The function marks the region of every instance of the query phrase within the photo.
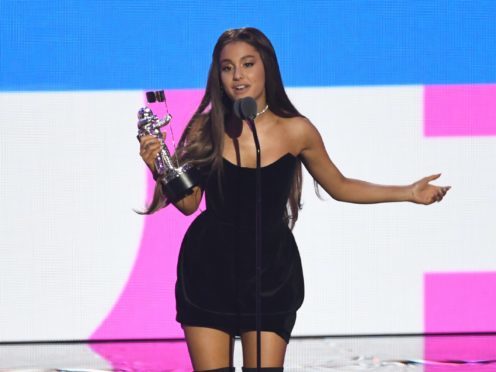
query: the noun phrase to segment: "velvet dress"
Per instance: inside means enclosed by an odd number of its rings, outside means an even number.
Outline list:
[[[206,208],[192,223],[186,233],[180,250],[177,269],[176,295],[177,321],[184,325],[208,327],[222,330],[234,336],[249,330],[255,330],[255,185],[256,169],[237,166],[224,159],[224,167],[221,179],[215,173],[206,178],[204,184]],[[262,227],[261,330],[275,332],[288,342],[296,319],[296,310],[301,306],[304,296],[304,284],[299,252],[292,233],[283,218],[295,170],[297,158],[289,153],[261,169],[262,187]]]

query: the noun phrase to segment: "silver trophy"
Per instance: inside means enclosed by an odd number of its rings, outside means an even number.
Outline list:
[[[197,168],[188,163],[181,166],[177,163],[177,156],[176,159],[176,164],[174,164],[171,156],[164,139],[161,128],[167,125],[171,121],[172,117],[168,112],[163,119],[159,119],[148,106],[138,110],[138,139],[146,135],[153,135],[161,142],[161,149],[155,160],[155,172],[154,177],[161,187],[164,195],[167,199],[167,201],[174,202],[178,201],[192,193],[194,187],[199,184],[199,173]],[[146,94],[148,103],[161,102],[165,102],[165,97],[163,89],[162,91],[148,92]]]

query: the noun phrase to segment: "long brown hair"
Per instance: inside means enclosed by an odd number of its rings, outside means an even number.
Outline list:
[[[261,31],[255,28],[247,27],[246,28],[232,29],[225,31],[219,38],[214,48],[205,93],[198,107],[182,135],[177,148],[176,153],[182,162],[190,161],[199,167],[209,166],[210,172],[222,173],[223,161],[223,143],[226,118],[231,115],[233,102],[223,91],[220,75],[220,53],[227,44],[240,41],[248,43],[259,52],[265,69],[265,87],[266,101],[271,111],[279,117],[288,118],[302,116],[290,101],[285,91],[275,51],[271,42]],[[301,207],[302,174],[301,161],[298,159],[290,191],[285,217],[290,227],[293,227],[298,217],[298,212]],[[165,203],[156,203],[152,202],[148,209],[149,214],[161,208]]]

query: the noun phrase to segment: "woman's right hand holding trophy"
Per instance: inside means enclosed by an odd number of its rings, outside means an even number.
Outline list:
[[[169,151],[165,143],[165,133],[162,133],[161,128],[169,124],[172,118],[168,111],[163,119],[158,118],[149,107],[143,107],[138,112],[138,139],[140,143],[140,155],[152,172],[154,178],[157,182],[157,187],[161,188],[162,194],[165,198],[167,202],[176,202],[193,193],[193,188],[199,184],[199,174],[197,169],[189,163],[180,165],[177,158],[173,160]],[[165,97],[164,91],[146,92],[148,103],[163,102],[166,108]]]
[[[143,160],[146,164],[152,173],[154,174],[156,173],[155,164],[155,160],[161,151],[162,147],[160,140],[156,137],[152,135],[146,135],[139,138],[140,144],[140,155]],[[161,133],[165,141],[166,133]]]

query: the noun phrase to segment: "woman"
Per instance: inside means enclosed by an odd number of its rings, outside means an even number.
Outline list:
[[[256,371],[254,236],[255,173],[256,155],[253,137],[247,123],[236,118],[232,111],[233,101],[249,96],[255,99],[258,110],[255,122],[261,147],[263,219],[262,243],[262,347],[261,358],[263,370],[282,371],[286,347],[296,319],[296,312],[303,300],[303,279],[299,254],[290,229],[296,221],[301,202],[301,162],[320,186],[335,200],[356,203],[374,203],[400,201],[428,204],[442,200],[449,188],[430,185],[439,175],[430,176],[408,186],[382,186],[344,177],[330,159],[317,129],[294,108],[284,90],[274,49],[265,35],[253,27],[225,31],[215,45],[205,94],[200,105],[183,134],[176,153],[182,160],[194,162],[204,175],[202,184],[193,193],[174,205],[187,216],[197,210],[204,190],[206,194],[207,209],[195,219],[184,238],[178,264],[178,280],[176,284],[177,319],[182,325],[195,371],[232,371],[233,336],[240,335],[243,347],[244,371]],[[160,142],[151,136],[141,138],[141,157],[154,172],[154,159],[160,149]],[[157,210],[166,203],[162,201],[152,203],[150,211]]]

